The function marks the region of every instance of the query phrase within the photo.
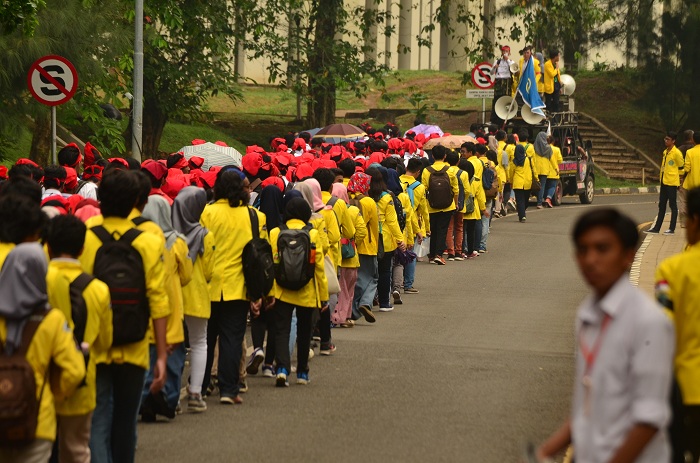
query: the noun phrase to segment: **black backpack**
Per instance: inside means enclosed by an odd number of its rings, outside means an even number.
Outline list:
[[[71,316],[74,326],[73,333],[78,346],[83,342],[85,333],[88,315],[87,310],[87,305],[83,295],[84,291],[87,287],[95,278],[87,273],[81,273],[69,286],[71,306]]]
[[[279,263],[275,264],[275,278],[279,286],[286,289],[294,290],[298,290],[304,287],[314,277],[315,267],[315,245],[311,244],[310,231],[313,227],[310,223],[300,229],[289,229],[285,224],[281,224],[277,242],[277,246],[279,259]]]
[[[406,226],[406,214],[403,208],[401,201],[391,192],[386,191],[381,194],[380,198],[384,196],[385,194],[389,194],[392,198],[393,204],[396,212],[397,218],[399,225],[401,231],[404,231]]]
[[[257,213],[254,209],[248,207],[252,233],[252,238],[244,247],[242,253],[242,261],[243,271],[247,292],[247,297],[254,301],[267,296],[274,284],[275,276],[274,265],[272,255],[272,249],[268,241],[260,238],[259,223]]]
[[[96,253],[93,271],[94,276],[107,284],[110,290],[113,319],[113,346],[119,346],[133,343],[143,340],[148,330],[150,315],[149,304],[146,293],[146,281],[142,256],[132,245],[133,241],[143,232],[134,228],[130,229],[117,239],[102,226],[90,228],[103,243]]]
[[[433,209],[445,209],[450,207],[453,203],[454,197],[452,192],[450,180],[448,172],[448,166],[444,166],[440,171],[435,170],[432,166],[426,168],[430,174],[427,191],[428,202]]]
[[[464,209],[465,193],[464,186],[461,180],[461,176],[464,171],[460,169],[457,172],[457,179],[459,191],[458,196],[457,212],[462,211],[463,207]]]
[[[46,375],[38,400],[36,396],[36,382],[33,368],[26,358],[26,354],[32,339],[46,312],[32,314],[24,326],[20,346],[9,356],[4,351],[4,343],[0,342],[0,447],[13,448],[18,448],[29,444],[35,440],[39,409],[46,382]]]

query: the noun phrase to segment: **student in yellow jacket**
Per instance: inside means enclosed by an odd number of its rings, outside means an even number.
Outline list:
[[[354,236],[350,239],[341,238],[341,253],[344,247],[353,250],[351,257],[345,257],[344,253],[341,261],[339,281],[340,287],[340,292],[338,295],[338,301],[331,317],[332,323],[345,327],[351,327],[355,325],[352,319],[352,304],[357,277],[358,269],[360,265],[359,255],[356,243],[364,241],[367,235],[367,228],[359,209],[356,206],[348,205],[346,213],[348,218],[353,223]],[[332,195],[350,205],[350,200],[345,186],[336,182],[333,186]]]
[[[296,290],[284,288],[277,281],[274,288],[275,302],[275,337],[277,372],[276,385],[280,387],[288,386],[288,376],[291,369],[290,361],[289,342],[292,314],[296,309],[297,325],[297,384],[305,385],[309,383],[308,366],[308,360],[312,329],[312,314],[314,310],[328,311],[328,306],[327,302],[329,297],[324,267],[324,258],[321,252],[316,252],[318,241],[318,232],[312,228],[309,233],[312,248],[310,251],[313,258],[314,276],[307,284],[300,289]],[[298,230],[304,228],[311,216],[311,210],[307,202],[301,198],[292,198],[286,203],[284,215],[285,222],[287,229]],[[269,235],[275,264],[280,264],[280,253],[278,247],[279,228],[274,228]]]
[[[463,253],[463,239],[464,235],[463,224],[463,215],[462,211],[464,207],[463,203],[461,210],[457,203],[457,209],[450,220],[447,232],[446,241],[446,249],[448,256],[448,261],[460,261],[464,260]],[[448,172],[453,174],[456,178],[458,183],[458,187],[466,196],[465,186],[468,182],[468,176],[467,172],[459,168],[457,164],[460,160],[459,154],[451,150],[447,153],[446,160],[450,166]]]
[[[552,164],[551,166],[552,149],[549,143],[545,132],[539,132],[533,145],[535,154],[532,159],[534,163],[534,169],[537,173],[539,181],[542,187],[537,194],[537,208],[542,210],[546,191],[547,179],[551,172]]]
[[[663,157],[661,167],[661,181],[659,199],[659,207],[656,222],[652,228],[645,233],[658,234],[665,218],[667,202],[671,210],[671,220],[668,229],[663,234],[670,235],[674,234],[678,215],[677,196],[677,191],[680,184],[680,171],[682,171],[684,166],[684,159],[682,154],[679,149],[675,146],[676,136],[676,132],[667,132],[664,141],[666,148],[663,153]]]
[[[51,220],[46,241],[50,258],[47,276],[47,288],[50,306],[61,310],[75,334],[78,347],[82,349],[85,356],[87,373],[83,384],[69,397],[62,401],[56,401],[56,410],[59,432],[58,452],[60,461],[88,461],[90,457],[89,443],[92,415],[96,405],[96,369],[95,358],[104,354],[112,345],[112,316],[110,291],[106,284],[85,274],[78,259],[84,246],[86,227],[79,219],[71,215],[60,215]],[[72,317],[71,285],[82,284],[82,278],[86,281],[82,290],[85,311],[80,320],[77,333],[75,322]]]
[[[335,219],[338,225],[340,238],[336,244],[335,248],[330,249],[334,264],[338,268],[342,259],[340,249],[340,240],[345,239],[351,239],[354,235],[354,225],[347,215],[347,204],[344,200],[333,195],[332,190],[335,183],[335,174],[330,169],[324,168],[320,168],[313,172],[314,179],[318,182],[321,190],[321,199],[324,205],[331,206],[332,215],[331,220]]]
[[[299,191],[312,209],[312,214],[310,222],[319,234],[319,238],[324,256],[330,253],[331,248],[330,245],[331,241],[329,238],[329,228],[323,215],[316,211],[316,206],[321,210],[325,207],[323,205],[315,203],[313,187],[312,189],[311,183],[299,182],[294,185],[294,190]],[[335,229],[331,231],[333,238],[337,238],[339,240],[340,231]]]
[[[146,372],[149,367],[149,340],[145,335],[143,340],[129,344],[111,347],[105,354],[96,356],[97,401],[92,424],[90,447],[93,461],[130,461],[134,458],[136,431],[135,426]],[[167,318],[170,313],[168,298],[165,289],[165,273],[163,264],[164,242],[151,233],[142,233],[131,243],[141,256],[145,273],[146,292],[156,343],[157,357],[151,391],[156,393],[162,389],[166,378],[167,348],[166,343]],[[103,216],[102,225],[112,236],[120,236],[134,228],[134,223],[129,219],[139,201],[141,192],[141,172],[114,169],[104,175],[99,191]],[[79,259],[86,273],[93,273],[97,253],[103,243],[90,228],[86,236],[84,252]]]
[[[518,215],[520,222],[526,222],[526,212],[533,180],[533,175],[537,175],[531,157],[526,154],[526,149],[525,145],[521,143],[516,146],[513,162],[510,168],[510,177],[513,190],[515,194]]]
[[[545,199],[545,203],[549,209],[553,207],[552,199],[556,193],[556,189],[560,178],[560,172],[559,174],[560,165],[563,161],[563,159],[560,148],[555,145],[553,136],[548,136],[548,142],[552,149],[552,154],[550,158],[550,170],[546,180],[546,185],[542,185],[546,188]]]
[[[561,74],[558,66],[560,57],[558,50],[552,50],[549,55],[550,59],[544,63],[544,86],[545,102],[548,112],[553,113],[559,112],[559,97],[561,86]]]
[[[683,183],[683,189],[690,190],[694,188],[700,187],[700,131],[696,131],[693,136],[696,146],[687,150],[685,157],[684,171],[685,173],[685,179]]]
[[[45,253],[41,245],[35,242],[25,242],[17,245],[8,255],[0,279],[0,345],[3,349],[3,355],[24,351],[26,359],[33,371],[36,388],[35,393],[39,407],[34,440],[26,446],[0,447],[0,459],[3,463],[48,462],[56,435],[56,418],[55,401],[64,400],[71,395],[85,378],[86,370],[84,357],[77,348],[70,327],[61,310],[49,308],[46,288],[47,261]],[[32,337],[28,340],[27,323],[39,323]],[[49,366],[53,371],[49,375]]]
[[[201,226],[200,219],[207,202],[206,193],[203,189],[195,187],[185,187],[175,198],[172,208],[173,227],[180,233],[184,235],[188,249],[188,259],[193,262],[192,280],[182,288],[185,322],[187,326],[190,349],[190,381],[188,386],[187,409],[191,412],[204,412],[207,407],[201,393],[207,358],[207,323],[211,314],[211,303],[208,289],[208,285],[213,276],[215,257],[215,238],[213,233]]]
[[[388,190],[383,170],[388,173],[386,166],[369,167],[366,172],[371,178],[368,194],[377,204],[379,231],[379,239],[383,246],[383,254],[381,249],[377,256],[378,280],[377,289],[380,311],[385,312],[393,310],[390,300],[391,290],[392,260],[396,248],[405,249],[403,233],[400,228],[394,202],[394,196]]]
[[[411,206],[414,210],[418,223],[418,229],[415,234],[416,238],[412,244],[411,248],[414,248],[422,243],[423,239],[430,235],[430,225],[425,185],[420,181],[423,164],[419,158],[412,158],[407,161],[406,173],[399,178],[403,189],[411,201]],[[404,267],[403,286],[404,293],[411,294],[418,293],[418,289],[414,288],[415,276],[415,270],[418,260],[414,260]],[[407,247],[412,243],[407,242]]]
[[[464,224],[463,228],[464,232],[464,240],[466,251],[463,257],[466,259],[472,259],[479,256],[476,247],[476,230],[477,222],[481,220],[482,214],[486,209],[486,197],[481,182],[476,180],[474,176],[474,165],[466,159],[462,158],[458,163],[458,167],[466,172],[467,176],[467,181],[465,184],[465,199],[464,206],[462,210]],[[471,197],[473,202],[473,212],[467,212],[467,207],[469,203],[469,197]]]
[[[210,383],[210,373],[214,358],[214,349],[218,337],[219,345],[218,378],[221,403],[226,405],[243,403],[239,394],[240,364],[242,353],[242,344],[246,329],[248,312],[258,313],[262,305],[262,299],[252,301],[248,298],[243,270],[242,255],[244,247],[253,237],[250,213],[257,214],[258,229],[254,231],[261,239],[268,239],[265,214],[248,207],[250,197],[248,180],[242,172],[236,169],[227,169],[219,173],[214,189],[214,203],[206,206],[201,217],[201,225],[217,236],[214,272],[210,285],[211,314],[207,334],[207,362],[202,390],[206,390]]]
[[[667,310],[675,325],[676,341],[674,368],[677,380],[680,387],[683,404],[682,409],[673,410],[674,416],[678,416],[683,428],[682,432],[684,448],[678,450],[678,454],[690,454],[692,462],[700,459],[700,443],[697,438],[700,432],[700,272],[697,271],[700,260],[700,187],[689,190],[687,197],[687,210],[686,235],[689,247],[683,252],[664,260],[656,269],[656,298]]]
[[[456,177],[448,171],[448,175],[451,188],[454,199],[450,206],[443,209],[436,209],[429,205],[428,209],[430,220],[431,237],[430,246],[429,260],[439,265],[445,265],[446,263],[442,257],[442,253],[446,250],[446,238],[450,220],[453,212],[456,208],[456,200],[459,190]],[[433,157],[435,161],[431,168],[436,172],[449,168],[449,164],[445,161],[446,149],[439,145],[432,149]],[[430,196],[430,179],[432,175],[429,168],[425,168],[422,173],[422,182]]]
[[[371,309],[376,292],[377,284],[377,259],[379,232],[377,207],[375,201],[368,195],[371,177],[363,172],[353,174],[348,184],[348,191],[351,196],[351,203],[359,206],[360,212],[366,225],[367,235],[363,241],[356,241],[359,262],[359,266],[352,307],[353,321],[364,317],[367,322],[373,323],[377,320]]]
[[[167,324],[166,340],[168,345],[167,378],[161,395],[166,402],[163,404],[160,397],[153,397],[149,393],[152,369],[147,374],[142,398],[141,413],[143,421],[155,421],[155,415],[160,414],[173,419],[179,400],[182,372],[184,368],[186,350],[184,344],[184,326],[183,299],[182,288],[191,281],[193,264],[188,255],[189,251],[184,237],[173,229],[171,207],[165,198],[159,195],[150,195],[142,214],[143,218],[151,221],[161,228],[165,238],[164,266],[165,272],[165,288],[167,293],[171,311]],[[151,342],[151,359],[153,359],[155,347]]]

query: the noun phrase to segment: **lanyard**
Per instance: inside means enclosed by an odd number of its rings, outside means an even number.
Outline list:
[[[611,319],[610,315],[605,314],[600,330],[591,349],[584,343],[583,336],[579,336],[580,351],[583,356],[585,363],[584,379],[588,379],[590,382],[590,374],[598,355],[605,333]]]

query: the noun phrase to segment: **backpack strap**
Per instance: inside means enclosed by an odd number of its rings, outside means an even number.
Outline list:
[[[150,222],[150,220],[142,216],[139,216],[132,219],[132,223],[137,226],[139,226],[147,222]]]
[[[71,315],[74,326],[74,336],[80,345],[84,339],[87,321],[87,311],[81,314],[76,313],[76,307],[72,307]],[[93,276],[83,272],[69,285],[71,297],[74,294],[82,296],[82,294],[90,283],[95,279]]]
[[[33,337],[48,311],[45,308],[43,305],[33,312],[28,318],[23,329],[21,341],[15,353],[16,354],[24,357],[26,354],[33,338]],[[4,353],[4,343],[0,341],[0,354]]]
[[[436,172],[435,168],[432,166],[428,166],[426,169],[432,174]]]
[[[97,236],[100,241],[104,244],[113,240],[114,240],[114,237],[101,225],[93,227],[90,230]]]
[[[131,228],[120,237],[119,241],[124,241],[127,245],[132,245],[133,241],[142,233],[144,233],[142,231],[135,228]]]
[[[257,235],[258,237],[259,235],[259,223],[257,213],[250,207],[248,207],[248,209],[251,225],[252,239],[255,239]]]
[[[448,170],[450,166],[448,165],[445,166],[438,172],[442,173],[446,173]]]
[[[335,196],[331,196],[331,197],[327,203],[328,206],[334,207],[337,202],[339,198]]]
[[[259,186],[260,186],[262,182],[263,181],[258,178],[257,178],[252,182],[251,182],[249,186],[249,190],[252,192],[253,191]]]

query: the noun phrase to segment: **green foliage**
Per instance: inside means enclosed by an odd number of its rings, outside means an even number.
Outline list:
[[[19,29],[23,35],[32,36],[39,22],[38,15],[39,10],[45,6],[45,0],[2,0],[0,3],[0,31],[3,34],[9,34],[14,32]]]
[[[409,87],[409,95],[405,99],[411,104],[412,108],[411,112],[414,116],[416,123],[426,123],[428,119],[428,113],[431,109],[436,110],[439,106],[435,103],[428,103],[429,95],[426,94],[420,91],[416,91],[416,87]]]

